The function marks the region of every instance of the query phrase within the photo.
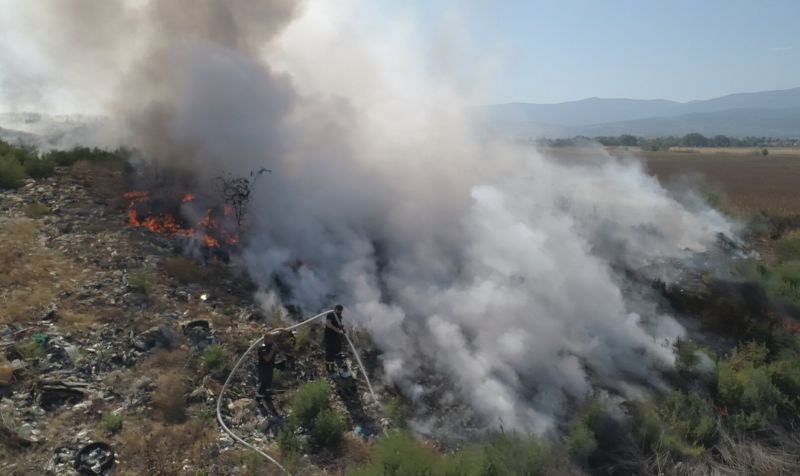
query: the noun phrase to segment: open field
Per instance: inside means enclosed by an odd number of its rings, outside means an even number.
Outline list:
[[[608,148],[610,154],[621,156],[635,156],[644,160],[649,171],[658,177],[663,183],[668,184],[688,179],[703,192],[719,197],[729,211],[745,213],[764,210],[776,214],[800,214],[800,148],[781,148],[769,149],[769,155],[763,157],[756,149],[746,148],[684,148],[667,151],[643,151],[636,148]]]

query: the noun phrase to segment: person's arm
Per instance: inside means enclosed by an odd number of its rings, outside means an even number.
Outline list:
[[[342,334],[344,333],[343,329],[340,328],[334,324],[334,319],[336,318],[327,318],[326,321],[326,328],[332,329],[338,333]]]
[[[263,362],[267,363],[271,362],[274,358],[276,353],[276,346],[274,345],[273,344],[269,353],[263,357]]]

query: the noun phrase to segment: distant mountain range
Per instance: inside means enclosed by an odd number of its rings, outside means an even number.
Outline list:
[[[659,99],[649,100],[592,98],[555,104],[510,103],[478,107],[474,111],[481,130],[488,135],[517,138],[596,136],[613,136],[628,134],[645,137],[676,135],[698,132],[708,136],[722,134],[735,137],[762,136],[781,138],[800,138],[800,87],[794,89],[735,94],[707,100],[692,101],[683,103]],[[107,117],[74,115],[62,116],[37,113],[0,113],[0,139],[15,143],[31,144],[44,149],[67,148],[80,145],[113,147],[123,143],[124,129]]]
[[[800,87],[794,89],[735,94],[707,100],[692,101],[684,103],[659,99],[653,100],[613,99],[594,98],[555,104],[509,103],[479,107],[477,113],[480,123],[490,132],[504,135],[562,137],[580,135],[592,136],[630,134],[641,136],[681,135],[691,132],[699,132],[707,135],[722,134],[739,137],[748,136],[800,137]]]

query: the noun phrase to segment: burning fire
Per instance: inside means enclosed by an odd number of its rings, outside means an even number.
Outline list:
[[[216,219],[212,208],[206,209],[202,219],[195,226],[187,227],[179,220],[170,214],[149,215],[140,220],[136,205],[149,199],[149,192],[143,191],[131,191],[123,194],[124,199],[129,200],[127,219],[128,224],[137,228],[144,228],[154,233],[185,237],[198,237],[207,248],[219,248],[221,240],[230,245],[238,243],[239,239],[237,235],[227,232]],[[181,204],[195,201],[195,195],[191,193],[186,193],[181,200]],[[232,212],[231,207],[225,206],[222,210],[223,216],[228,217]]]

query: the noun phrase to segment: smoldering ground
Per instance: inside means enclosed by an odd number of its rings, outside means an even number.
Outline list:
[[[684,332],[673,318],[658,311],[648,295],[627,281],[625,270],[669,281],[683,262],[713,247],[717,233],[732,234],[732,228],[721,216],[697,203],[679,203],[636,163],[617,160],[599,151],[591,161],[571,162],[544,157],[541,153],[506,142],[479,140],[467,116],[472,91],[462,77],[452,78],[414,45],[414,23],[399,21],[379,30],[354,21],[363,10],[361,3],[236,1],[220,2],[57,2],[25,12],[27,19],[48,23],[50,31],[39,47],[62,72],[67,58],[81,57],[88,71],[100,68],[104,82],[112,85],[106,108],[129,127],[126,142],[161,160],[187,163],[200,174],[241,173],[266,167],[274,172],[260,183],[250,209],[250,227],[244,258],[254,279],[269,293],[277,277],[291,289],[290,301],[312,312],[338,301],[346,304],[348,321],[368,332],[381,351],[386,383],[399,386],[410,398],[422,399],[433,390],[420,383],[426,371],[445,376],[453,392],[480,418],[482,426],[543,433],[554,427],[568,400],[586,398],[597,383],[632,398],[646,385],[659,385],[658,370],[673,366],[670,342]],[[77,26],[92,19],[118,27],[87,32]]]

